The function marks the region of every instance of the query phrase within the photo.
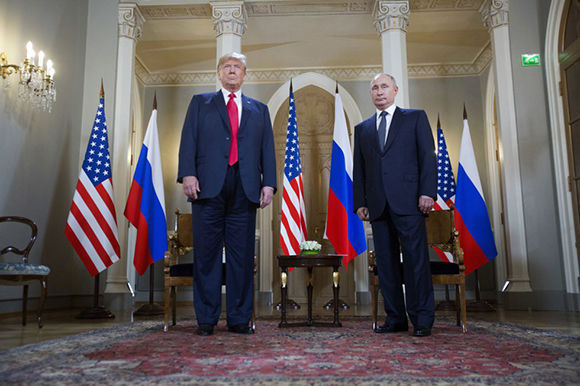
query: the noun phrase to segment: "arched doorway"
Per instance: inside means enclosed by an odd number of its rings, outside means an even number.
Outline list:
[[[561,78],[561,92],[563,99],[565,126],[567,141],[567,149],[569,169],[569,181],[574,218],[574,225],[576,241],[580,239],[580,90],[579,86],[580,80],[580,0],[568,0],[564,8],[564,12],[561,24],[559,44],[559,55]],[[576,244],[576,251],[577,259],[580,259],[580,245]],[[576,278],[580,281],[580,277]]]
[[[560,230],[563,261],[565,269],[566,288],[568,293],[579,293],[579,284],[579,254],[577,244],[580,229],[578,220],[579,214],[579,167],[580,153],[578,147],[580,131],[578,120],[578,75],[580,70],[579,53],[580,40],[577,34],[577,27],[580,4],[579,0],[558,0],[551,2],[547,25],[545,57],[553,156]],[[570,106],[570,102],[576,102],[575,106]],[[576,139],[576,147],[572,144]]]
[[[321,239],[324,232],[333,128],[334,112],[334,95],[337,82],[323,75],[314,73],[304,73],[292,79],[295,97],[301,154],[305,184],[305,194],[309,239]],[[276,195],[274,204],[261,211],[259,220],[260,238],[260,282],[259,293],[261,302],[277,300],[279,289],[279,272],[274,257],[281,253],[278,246],[279,228],[280,196]],[[274,129],[278,165],[279,187],[281,183],[287,120],[289,87],[289,80],[275,92],[268,104]],[[368,293],[368,276],[366,270],[366,253],[355,260],[347,275],[343,273],[341,280],[341,298],[350,303],[357,301],[358,294]],[[343,101],[351,138],[354,125],[362,120],[360,111],[350,94],[339,85],[339,92]],[[290,296],[299,302],[305,299],[305,284],[303,275],[298,270],[290,282]],[[325,299],[331,293],[325,279],[315,277],[320,293],[315,289],[314,299]],[[322,271],[320,276],[325,276],[326,272]]]

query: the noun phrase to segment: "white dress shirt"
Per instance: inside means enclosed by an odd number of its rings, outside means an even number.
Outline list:
[[[235,91],[235,96],[234,100],[237,106],[238,110],[238,128],[241,124],[242,106],[241,94],[242,95],[241,89],[236,92]],[[226,88],[221,88],[222,94],[223,94],[226,106],[227,108],[227,104],[229,101],[229,96],[231,92],[225,89]]]
[[[393,104],[383,111],[387,111],[386,120],[386,126],[385,145],[387,140],[390,126],[394,112],[395,112],[397,105]],[[382,118],[380,115],[382,111],[377,109],[376,112],[376,129],[378,130],[379,125]]]

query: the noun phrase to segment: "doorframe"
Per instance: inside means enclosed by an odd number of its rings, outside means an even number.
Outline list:
[[[272,288],[274,267],[273,234],[271,225],[273,218],[272,205],[270,205],[260,211],[258,220],[260,232],[260,253],[259,272],[260,278],[259,299],[262,304],[273,304],[273,292]],[[294,92],[311,85],[322,89],[334,96],[337,85],[350,126],[351,134],[351,146],[354,139],[354,124],[362,121],[362,115],[354,99],[338,82],[322,74],[311,72],[306,72],[291,79]],[[368,292],[367,256],[366,252],[354,260],[355,303],[358,299],[357,293]],[[289,95],[290,79],[278,88],[267,103],[270,114],[271,123],[275,121],[276,115]],[[364,227],[368,236],[368,227]]]
[[[579,271],[578,261],[576,257],[573,210],[571,198],[568,187],[569,166],[563,103],[559,85],[561,81],[560,68],[558,57],[560,30],[565,0],[554,0],[550,6],[546,30],[545,49],[545,63],[551,138],[554,172],[556,183],[556,202],[558,206],[560,235],[566,287],[567,293],[579,293],[579,287],[578,283]]]
[[[508,279],[508,262],[509,256],[506,255],[504,226],[501,215],[504,211],[502,203],[502,193],[500,183],[499,162],[496,158],[500,155],[495,151],[501,152],[500,144],[497,142],[495,130],[496,118],[495,111],[495,97],[496,93],[495,82],[495,73],[494,66],[490,66],[487,78],[485,98],[485,131],[486,145],[487,177],[490,193],[491,219],[493,226],[493,232],[498,252],[495,265],[496,277],[496,288],[502,290]]]

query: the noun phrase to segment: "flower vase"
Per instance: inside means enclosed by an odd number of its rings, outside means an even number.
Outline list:
[[[301,253],[303,255],[317,255],[321,252],[317,250],[302,250]]]

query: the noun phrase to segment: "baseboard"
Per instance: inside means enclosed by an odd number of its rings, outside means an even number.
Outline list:
[[[44,310],[66,309],[90,307],[94,301],[94,295],[69,295],[67,296],[48,296],[45,302]],[[0,314],[18,312],[22,312],[22,298],[17,299],[8,299],[0,300]],[[39,302],[39,297],[34,297],[28,296],[27,311],[33,311],[37,310]],[[102,294],[98,301],[102,302],[103,299]]]
[[[506,292],[498,294],[498,303],[508,310],[530,310],[553,311],[580,311],[580,294],[567,293],[563,291],[535,291],[533,292]]]
[[[257,303],[261,306],[271,306],[273,303],[273,293],[270,291],[258,291],[257,294]]]
[[[361,305],[370,305],[371,303],[371,295],[370,291],[365,291],[363,292],[356,292],[355,297],[355,303]]]

